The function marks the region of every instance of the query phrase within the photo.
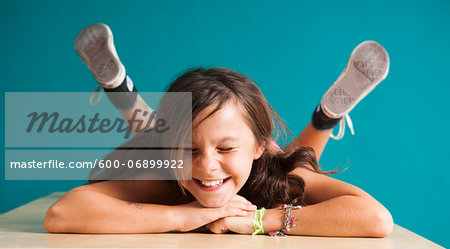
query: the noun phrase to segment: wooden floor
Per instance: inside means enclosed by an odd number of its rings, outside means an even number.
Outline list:
[[[355,248],[359,249],[376,248],[406,248],[411,249],[438,248],[442,247],[408,230],[396,225],[392,234],[385,238],[341,238],[325,237],[291,236],[284,238],[278,238],[262,235],[252,237],[251,235],[219,234],[183,233],[104,235],[70,234],[51,234],[45,231],[43,224],[43,217],[48,207],[64,193],[54,193],[15,209],[0,216],[0,248],[29,248],[33,247],[46,248],[147,248],[328,248],[336,249],[343,248],[348,249]]]

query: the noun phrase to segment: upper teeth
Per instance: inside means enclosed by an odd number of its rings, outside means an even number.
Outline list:
[[[203,185],[208,186],[215,186],[219,185],[223,183],[223,178],[222,180],[212,181],[208,181],[200,180]]]

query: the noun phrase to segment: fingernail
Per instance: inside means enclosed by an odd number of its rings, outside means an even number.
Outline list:
[[[244,215],[247,215],[249,213],[246,211],[242,211],[240,212]]]

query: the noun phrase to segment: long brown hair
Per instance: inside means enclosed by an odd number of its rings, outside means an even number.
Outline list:
[[[171,141],[174,147],[178,147],[190,134],[191,128],[186,125],[196,118],[206,107],[217,106],[205,119],[217,111],[230,101],[234,101],[253,133],[256,141],[260,145],[265,145],[265,151],[259,159],[254,160],[249,177],[238,193],[240,195],[259,207],[273,208],[276,204],[289,203],[296,205],[306,205],[305,200],[306,188],[305,183],[301,177],[289,173],[297,167],[306,167],[318,173],[329,175],[339,173],[335,170],[329,171],[321,171],[314,150],[310,147],[303,146],[291,147],[291,149],[273,153],[272,140],[276,141],[279,137],[292,138],[292,134],[286,125],[270,105],[256,83],[246,76],[233,70],[218,67],[206,69],[201,67],[190,69],[177,78],[169,87],[167,92],[192,92],[192,109],[177,103],[171,98],[163,98],[158,107],[158,117],[170,117],[181,112],[192,112],[192,116],[174,128],[175,132],[164,138]],[[151,135],[144,132],[136,135],[129,141],[108,155],[106,159],[122,158],[136,158],[151,157],[155,150],[134,150],[129,148],[146,147],[154,147],[150,144],[158,140]],[[132,172],[110,169],[102,171],[97,167],[91,170],[89,184],[125,174],[128,178],[139,174],[143,171]],[[184,195],[188,195],[183,187],[182,180],[173,182],[178,185]],[[167,158],[174,158],[174,155],[167,155]],[[175,171],[176,179],[181,179]],[[173,173],[165,171],[166,175]]]
[[[270,105],[257,85],[249,78],[233,70],[218,67],[206,69],[201,67],[191,69],[179,76],[169,87],[167,92],[192,92],[192,121],[196,118],[201,111],[210,106],[216,105],[215,109],[208,116],[212,115],[230,101],[235,101],[239,106],[246,121],[253,133],[258,144],[264,144],[266,148],[262,156],[253,162],[251,173],[247,181],[238,193],[254,204],[260,207],[272,208],[278,203],[288,203],[305,205],[305,184],[302,178],[288,173],[298,167],[310,167],[315,171],[322,174],[334,174],[338,171],[322,171],[319,167],[315,153],[311,147],[299,146],[289,151],[283,151],[279,153],[270,153],[271,140],[284,135],[292,138],[292,134],[285,124]]]

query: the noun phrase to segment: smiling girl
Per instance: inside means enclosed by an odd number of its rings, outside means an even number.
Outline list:
[[[335,125],[341,121],[341,130],[348,112],[386,76],[389,64],[387,55],[382,47],[374,42],[365,42],[355,49],[346,68],[341,76],[325,94],[313,115],[312,120],[297,138],[284,148],[280,148],[271,140],[276,128],[290,132],[269,104],[256,84],[247,77],[235,71],[223,68],[199,68],[187,71],[172,83],[167,92],[192,92],[192,141],[184,160],[192,162],[192,180],[171,181],[167,180],[95,181],[71,190],[49,208],[45,218],[45,228],[50,232],[93,233],[152,233],[174,231],[190,231],[201,228],[217,233],[230,231],[243,234],[262,233],[299,235],[383,237],[389,235],[393,227],[392,217],[386,208],[360,188],[327,176],[337,171],[325,172],[320,169],[318,161]],[[137,93],[116,54],[112,41],[112,34],[106,25],[96,24],[89,27],[79,35],[76,42],[86,44],[76,49],[107,92],[120,91]],[[148,108],[138,94],[132,94],[128,100],[109,98],[120,109],[125,118],[137,108]],[[97,68],[106,63],[110,65],[99,79]],[[146,136],[141,134],[136,135],[129,143],[145,140]]]

